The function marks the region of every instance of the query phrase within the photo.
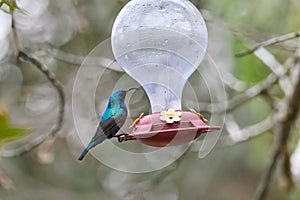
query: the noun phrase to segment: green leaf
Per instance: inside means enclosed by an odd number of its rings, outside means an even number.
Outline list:
[[[6,107],[0,102],[0,130],[7,130],[5,129],[9,128],[9,118]]]
[[[13,142],[22,138],[28,135],[31,131],[29,129],[19,128],[10,128],[2,132],[1,130],[0,135],[0,147],[1,147],[8,143]]]
[[[31,131],[31,130],[27,128],[13,127],[10,125],[9,116],[6,108],[0,101],[0,149],[6,144],[10,142],[12,142],[22,138],[28,135]]]
[[[234,72],[235,76],[239,79],[246,82],[251,83],[257,83],[265,79],[271,72],[269,68],[265,66],[265,64],[260,61],[255,55],[250,55],[240,58],[238,58],[234,61],[236,62]],[[234,50],[235,52],[239,52],[244,50],[247,49],[241,41],[236,40],[234,44]]]
[[[11,13],[15,11],[16,10],[20,11],[21,13],[26,14],[26,12],[18,7],[18,6],[15,0],[0,0],[0,6],[1,10],[7,13],[11,12]],[[2,8],[2,7],[4,5],[8,5],[6,6],[10,9],[7,11]]]
[[[10,11],[13,11],[18,8],[15,1],[5,0],[3,0],[0,2],[1,6],[4,4],[8,6]]]

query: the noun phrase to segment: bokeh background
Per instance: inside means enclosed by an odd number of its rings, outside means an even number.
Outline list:
[[[22,155],[9,157],[9,153],[31,142],[42,135],[47,135],[57,122],[59,109],[59,99],[56,90],[42,73],[30,64],[17,61],[15,43],[13,36],[11,16],[6,5],[1,7],[0,16],[0,99],[8,113],[12,125],[31,130],[31,134],[22,139],[4,146],[2,150],[4,156],[0,160],[1,168],[9,180],[13,182],[13,187],[0,189],[0,200],[49,199],[77,200],[82,199],[161,199],[169,200],[182,199],[217,199],[226,200],[252,198],[261,176],[269,161],[274,139],[272,131],[261,131],[254,137],[235,135],[234,126],[241,128],[264,121],[275,109],[271,102],[281,102],[289,85],[272,84],[271,94],[272,100],[263,96],[253,98],[230,112],[228,120],[234,124],[223,129],[221,137],[212,152],[202,160],[197,157],[201,138],[175,163],[159,171],[142,174],[132,174],[117,171],[106,166],[89,155],[82,163],[76,160],[83,147],[74,124],[72,108],[72,100],[74,81],[80,65],[93,48],[110,37],[113,23],[119,11],[128,2],[120,0],[66,0],[62,1],[52,0],[35,1],[31,0],[21,0],[16,3],[21,8],[14,13],[15,25],[19,40],[19,48],[37,59],[48,67],[62,84],[64,89],[66,102],[63,126],[55,142],[48,151],[45,160],[38,156],[42,148],[35,148]],[[296,0],[262,0],[258,1],[195,0],[191,1],[200,9],[207,23],[209,40],[208,53],[220,69],[228,99],[240,94],[247,88],[264,81],[272,72],[262,55],[253,54],[240,58],[235,57],[235,53],[240,52],[260,41],[300,30],[300,2]],[[284,199],[295,200],[300,198],[299,158],[298,151],[299,130],[294,127],[290,140],[290,150],[292,157],[294,187],[287,192],[287,187],[281,176],[281,168],[278,168],[267,199],[279,200]],[[84,61],[88,64],[94,65],[105,74],[98,86],[95,96],[81,96],[80,101],[85,102],[94,97],[96,101],[94,110],[99,116],[105,108],[107,99],[115,87],[116,82],[125,75],[117,66],[110,69],[103,68],[104,64],[95,57],[90,56]],[[298,38],[268,48],[267,52],[279,63],[283,63],[294,54],[300,45]],[[142,89],[129,99],[130,118],[134,119],[142,112],[149,113],[150,103]],[[207,89],[212,83],[204,82],[200,70],[190,77],[189,83],[197,93],[198,102],[191,102],[197,104],[201,102],[210,103]],[[182,104],[185,110],[191,105],[188,86],[185,91]],[[144,147],[134,142],[131,146],[123,147],[138,152]],[[203,114],[209,119],[212,114],[203,108]],[[200,67],[205,69],[207,62],[203,62]],[[89,81],[83,87],[89,88]],[[1,185],[11,184],[4,181]],[[86,127],[88,131],[95,127]],[[298,119],[296,128],[300,125]]]

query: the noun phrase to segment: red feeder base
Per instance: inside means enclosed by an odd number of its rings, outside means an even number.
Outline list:
[[[144,116],[135,126],[135,130],[130,134],[123,136],[119,136],[119,141],[134,140],[138,140],[144,144],[157,147],[172,146],[184,144],[189,142],[197,138],[202,134],[221,129],[217,126],[209,126],[204,123],[196,113],[182,111],[181,116],[181,121],[169,124],[160,120],[160,113],[155,113],[151,115]]]

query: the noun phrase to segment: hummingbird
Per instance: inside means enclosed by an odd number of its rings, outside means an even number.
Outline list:
[[[91,149],[105,140],[114,137],[118,137],[121,135],[125,135],[125,133],[118,135],[116,135],[117,133],[124,124],[126,120],[128,112],[127,109],[125,102],[125,98],[126,94],[130,91],[138,88],[131,88],[127,90],[118,90],[116,91],[110,96],[107,107],[98,125],[94,135],[93,137],[78,159],[78,160],[82,160],[86,155],[89,151]]]

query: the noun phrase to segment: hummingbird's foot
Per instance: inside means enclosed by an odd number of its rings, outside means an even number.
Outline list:
[[[112,137],[117,137],[118,138],[118,142],[127,141],[126,136],[129,134],[125,133],[121,133],[123,134],[119,134]]]

